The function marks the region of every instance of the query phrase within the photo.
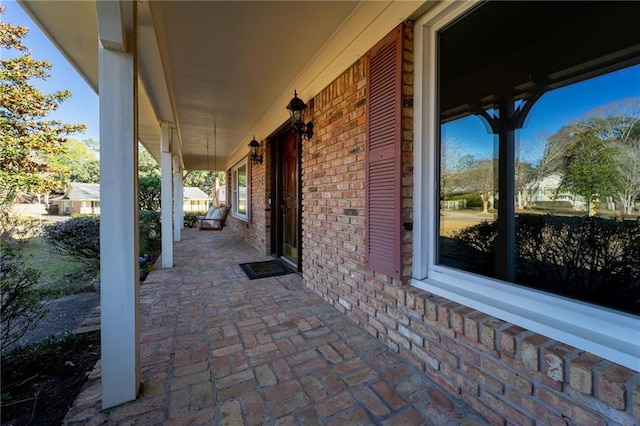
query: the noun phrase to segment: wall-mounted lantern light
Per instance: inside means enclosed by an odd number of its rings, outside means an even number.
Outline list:
[[[258,151],[260,147],[260,143],[255,139],[255,134],[253,138],[251,141],[248,146],[250,147],[250,158],[253,163],[260,163],[260,165],[263,161],[263,156],[262,154],[258,154]]]
[[[307,140],[311,139],[314,133],[313,130],[313,122],[304,123],[304,112],[308,106],[301,99],[297,97],[297,91],[294,90],[294,97],[286,107],[289,111],[291,119],[291,125],[295,132],[298,133],[301,139],[303,138]]]

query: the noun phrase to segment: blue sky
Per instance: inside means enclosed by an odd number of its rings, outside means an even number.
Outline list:
[[[87,132],[70,136],[76,139],[83,140],[91,138],[99,142],[99,112],[98,97],[84,80],[41,32],[19,5],[14,1],[6,1],[2,0],[0,5],[7,7],[0,19],[9,23],[29,27],[28,35],[23,39],[24,44],[31,50],[31,54],[34,59],[50,61],[53,66],[49,71],[51,75],[47,80],[31,80],[32,84],[40,90],[46,93],[50,93],[60,90],[71,90],[72,96],[62,103],[56,111],[50,114],[49,118],[72,124],[84,123],[88,125]],[[6,56],[7,52],[4,48],[0,54]]]
[[[540,145],[541,136],[550,135],[570,121],[578,118],[596,107],[631,97],[640,97],[640,64],[631,68],[545,94],[535,105],[528,118],[524,129],[518,132],[518,139],[524,150],[529,152],[529,156],[536,157],[536,147]],[[98,97],[80,76],[44,35],[15,1],[0,0],[0,4],[6,6],[6,10],[2,18],[8,22],[29,27],[30,31],[24,41],[35,59],[48,59],[52,64],[51,77],[44,81],[38,80],[31,82],[41,90],[48,93],[58,90],[69,89],[73,94],[50,117],[68,123],[86,123],[89,129],[83,134],[73,135],[77,139],[83,140],[90,138],[99,141],[99,116]],[[484,132],[484,126],[476,116],[455,122],[455,128],[448,125],[445,136],[468,146],[468,153],[480,157],[491,156],[493,151],[493,135],[477,137]]]
[[[538,160],[543,152],[545,137],[550,136],[565,125],[600,106],[608,105],[629,98],[640,98],[640,65],[628,68],[576,84],[564,87],[547,93],[538,100],[528,115],[523,128],[515,134],[520,148],[518,155],[526,161],[534,162]],[[476,116],[469,116],[443,126],[443,137],[461,146],[464,153],[480,158],[491,158],[494,154],[494,135],[487,133],[483,120]]]

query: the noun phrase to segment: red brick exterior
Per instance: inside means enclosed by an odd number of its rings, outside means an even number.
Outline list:
[[[309,102],[315,134],[312,140],[303,142],[302,159],[302,181],[303,275],[306,285],[368,332],[402,355],[452,394],[462,399],[494,424],[535,424],[564,425],[569,423],[603,425],[613,423],[640,424],[640,374],[595,356],[440,297],[430,295],[409,285],[412,257],[412,231],[404,231],[404,279],[400,282],[365,268],[364,188],[365,168],[365,91],[367,74],[364,59],[360,59]],[[403,138],[403,222],[412,223],[413,198],[413,29],[408,24],[405,31],[403,93],[404,97]],[[252,169],[252,211],[251,226],[244,227],[232,219],[233,229],[258,247],[267,247],[269,216],[266,206],[269,191],[268,160]]]
[[[265,154],[270,152],[268,141],[260,141],[263,155],[263,163],[254,163],[250,160],[247,162],[250,181],[249,194],[250,199],[249,204],[250,208],[248,221],[237,218],[230,215],[227,220],[226,225],[261,252],[268,254],[270,253],[270,232],[271,214],[270,207],[268,203],[271,189],[270,163],[271,157]],[[232,201],[231,174],[229,170],[227,173],[227,192],[230,204]]]

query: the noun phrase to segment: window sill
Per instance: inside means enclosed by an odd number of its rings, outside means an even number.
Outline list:
[[[249,222],[248,218],[249,217],[245,215],[241,215],[236,213],[231,212],[231,216],[234,218],[239,220],[243,222]]]
[[[442,274],[443,279],[412,280],[412,285],[425,291],[443,297],[558,341],[586,351],[636,371],[640,371],[640,318],[633,315],[546,293],[515,285],[506,284],[499,281],[479,278],[445,268],[437,268],[432,274]]]

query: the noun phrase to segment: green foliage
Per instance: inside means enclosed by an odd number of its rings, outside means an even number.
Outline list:
[[[160,213],[157,211],[144,211],[140,211],[139,221],[140,232],[140,256],[144,256],[153,254],[155,257],[161,251],[161,230]]]
[[[138,185],[139,207],[141,211],[156,211],[160,210],[161,192],[161,188],[160,167],[156,161],[140,143],[139,145],[139,153],[138,168],[139,172]]]
[[[98,158],[94,151],[89,148],[85,142],[81,142],[72,138],[68,138],[66,144],[67,152],[55,155],[50,155],[46,158],[49,164],[59,170],[59,174],[56,178],[58,182],[56,190],[63,192],[70,182],[95,183],[99,183],[99,174],[100,170]]]
[[[67,89],[48,94],[42,93],[29,82],[33,79],[45,79],[49,77],[50,61],[33,59],[21,40],[28,34],[28,28],[0,21],[0,47],[5,51],[1,54],[0,65],[0,189],[3,203],[11,203],[18,192],[46,193],[56,186],[55,176],[60,170],[46,161],[51,156],[66,153],[65,136],[85,130],[86,125],[76,125],[64,124],[59,121],[44,119],[71,95]],[[0,13],[4,13],[4,8],[0,8]]]
[[[569,213],[575,213],[572,203],[568,201],[538,201],[534,202],[531,208],[534,210],[539,210],[548,211],[559,212],[563,211]]]
[[[562,167],[563,179],[559,191],[565,190],[582,196],[590,202],[595,196],[607,196],[613,194],[621,179],[615,158],[616,151],[612,146],[596,136],[594,131],[587,130],[578,135],[568,150]]]
[[[184,227],[187,228],[195,228],[197,225],[197,220],[198,216],[202,216],[206,215],[206,211],[202,212],[185,212],[184,215]]]
[[[78,259],[97,269],[100,257],[100,216],[82,216],[44,226],[44,237],[46,241],[57,249],[61,253]],[[139,215],[140,256],[151,255],[156,256],[160,252],[161,242],[161,228],[159,211],[141,211]]]
[[[95,264],[99,263],[100,251],[100,233],[99,224],[100,218],[97,216],[84,216],[53,223],[44,226],[44,237],[46,241],[57,249],[63,254],[76,257],[86,263]]]
[[[145,176],[151,174],[159,176],[161,172],[160,167],[158,163],[142,144],[138,144],[138,171],[141,176]]]
[[[184,187],[197,187],[204,191],[207,194],[211,195],[212,188],[213,184],[213,180],[217,177],[219,179],[220,185],[224,185],[225,181],[225,173],[221,171],[205,171],[200,170],[196,171],[190,171],[184,179]]]
[[[516,279],[518,283],[640,314],[640,220],[620,220],[591,217],[540,215],[519,215],[516,224]],[[483,222],[460,231],[454,237],[457,257],[468,271],[491,276],[493,269],[493,253],[497,236],[497,222]]]
[[[14,344],[30,329],[36,326],[48,311],[40,302],[40,299],[35,289],[40,273],[27,265],[19,244],[15,241],[3,239],[0,245],[1,252],[0,267],[0,314],[2,326],[0,328],[0,350],[3,351]]]
[[[42,298],[52,298],[94,290],[90,280],[96,273],[97,264],[91,265],[78,261],[76,257],[62,255],[59,251],[53,248],[42,236],[38,235],[27,239],[22,252],[29,266],[39,271],[40,275],[35,289]]]
[[[466,200],[466,208],[482,208],[483,204],[481,196],[477,193],[468,193],[466,194],[458,194],[447,197],[447,200]]]
[[[161,182],[160,177],[153,174],[147,175],[140,175],[138,180],[139,190],[139,206],[141,211],[159,211],[161,202]]]

